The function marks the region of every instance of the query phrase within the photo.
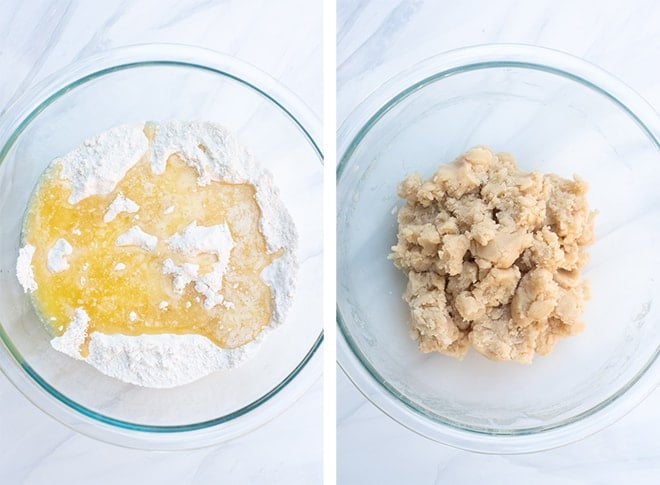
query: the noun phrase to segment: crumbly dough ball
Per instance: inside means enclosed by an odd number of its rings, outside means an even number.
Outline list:
[[[392,248],[391,260],[409,277],[404,297],[410,306],[412,335],[423,352],[436,351],[462,359],[470,346],[490,359],[530,363],[535,353],[548,354],[558,338],[578,333],[584,326],[579,320],[584,300],[589,297],[588,284],[581,280],[580,269],[588,262],[585,247],[593,241],[593,213],[588,207],[585,196],[587,184],[577,177],[569,181],[552,174],[527,173],[518,169],[512,156],[504,153],[495,154],[486,147],[475,147],[450,164],[441,166],[431,179],[424,181],[417,175],[408,176],[399,186],[399,195],[407,201],[398,213],[398,244]]]

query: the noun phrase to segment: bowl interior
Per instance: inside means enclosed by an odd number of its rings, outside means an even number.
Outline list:
[[[321,332],[321,288],[317,281],[321,273],[322,231],[318,215],[322,210],[322,165],[317,147],[296,119],[255,87],[230,75],[198,66],[171,62],[138,63],[98,72],[64,89],[39,105],[33,116],[22,124],[0,162],[0,270],[0,311],[1,335],[17,364],[47,391],[64,403],[92,417],[123,427],[151,430],[165,428],[192,429],[232,419],[266,401],[294,377],[300,364],[315,346]],[[28,297],[24,295],[15,276],[15,262],[18,252],[22,219],[31,192],[43,170],[52,159],[68,152],[88,137],[114,126],[134,121],[171,119],[215,121],[234,131],[242,142],[273,175],[282,197],[298,228],[300,265],[296,296],[286,322],[270,334],[254,356],[238,368],[217,372],[189,385],[167,390],[148,389],[125,384],[101,374],[92,367],[61,354],[50,347],[48,334],[39,322]]]
[[[660,157],[657,143],[629,112],[603,92],[560,73],[529,66],[488,64],[444,74],[401,93],[374,123],[362,129],[340,163],[338,187],[338,306],[340,327],[353,351],[377,381],[409,407],[433,420],[473,431],[500,434],[524,434],[559,426],[573,421],[618,397],[654,360],[659,339],[660,305],[654,301],[660,290],[660,282],[656,274],[660,259],[657,247],[660,240]],[[583,274],[591,283],[592,297],[583,316],[587,328],[580,335],[560,340],[550,356],[537,356],[532,365],[492,362],[471,350],[462,362],[439,354],[421,354],[408,335],[408,309],[401,297],[406,280],[387,258],[397,233],[396,212],[403,202],[396,195],[397,184],[410,172],[429,177],[439,167],[478,143],[512,153],[522,169],[556,173],[567,178],[576,173],[590,184],[589,203],[598,213],[595,224],[596,242],[589,249],[591,259]]]

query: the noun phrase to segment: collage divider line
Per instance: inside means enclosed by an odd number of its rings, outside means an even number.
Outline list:
[[[324,339],[323,408],[323,475],[325,484],[332,485],[336,484],[336,328],[335,318],[336,298],[336,117],[336,12],[337,6],[335,0],[324,0],[323,5],[323,107],[324,181],[324,276],[323,281],[324,293]]]

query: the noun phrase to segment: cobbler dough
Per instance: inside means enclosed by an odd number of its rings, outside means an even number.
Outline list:
[[[410,306],[412,335],[423,352],[436,351],[462,359],[470,345],[478,352],[493,360],[531,363],[535,352],[548,354],[559,337],[573,335],[581,331],[583,324],[579,319],[585,299],[589,297],[589,286],[581,278],[580,269],[588,262],[585,247],[593,241],[593,212],[589,209],[585,196],[587,184],[576,176],[571,181],[552,174],[528,173],[519,170],[511,154],[493,152],[485,147],[475,147],[450,164],[442,166],[431,179],[424,181],[417,175],[408,176],[399,187],[399,195],[407,201],[398,214],[398,242],[390,256],[396,266],[409,276],[404,298]]]

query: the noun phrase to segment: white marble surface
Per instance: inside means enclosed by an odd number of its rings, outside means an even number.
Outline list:
[[[0,113],[24,90],[50,73],[80,58],[110,48],[139,43],[156,42],[184,43],[219,50],[253,64],[277,79],[304,100],[318,116],[322,118],[321,2],[304,0],[270,1],[159,0],[90,2],[58,0],[0,0]],[[31,404],[0,373],[0,484],[89,483],[149,483],[172,484],[243,483],[320,483],[322,472],[322,383],[318,382],[290,409],[257,431],[219,446],[183,453],[159,453],[130,450],[101,443],[76,433],[43,414]]]
[[[657,110],[660,105],[660,79],[657,62],[660,37],[657,26],[660,21],[660,4],[651,0],[637,0],[623,3],[614,0],[569,2],[508,0],[487,1],[473,0],[461,2],[405,0],[401,1],[372,0],[368,1],[338,0],[337,99],[338,125],[342,123],[359,102],[394,74],[432,55],[455,48],[493,42],[508,42],[533,44],[562,50],[589,60],[617,76],[645,97]],[[376,483],[385,484],[411,483],[420,484],[502,483],[573,484],[657,483],[660,472],[660,391],[656,391],[634,410],[612,426],[577,443],[542,453],[514,456],[482,455],[454,449],[422,438],[393,421],[368,402],[338,368],[338,445],[338,484]]]

